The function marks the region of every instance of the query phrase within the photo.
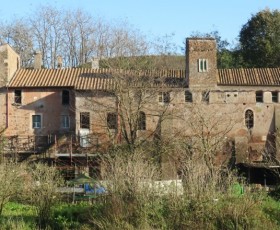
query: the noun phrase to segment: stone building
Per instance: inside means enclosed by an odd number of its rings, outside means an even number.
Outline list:
[[[235,153],[236,163],[242,163],[263,162],[264,152],[270,151],[278,157],[276,132],[280,124],[279,106],[280,74],[280,68],[244,69],[217,69],[216,46],[215,40],[210,38],[188,38],[186,44],[186,70],[139,71],[139,72],[103,69],[84,69],[72,68],[40,69],[40,65],[33,69],[18,69],[19,58],[8,45],[0,48],[1,54],[12,53],[8,58],[0,58],[1,71],[7,84],[2,84],[1,93],[1,123],[5,130],[5,136],[44,136],[67,135],[71,134],[79,138],[77,144],[81,147],[88,147],[94,145],[104,150],[108,144],[134,140],[134,136],[141,140],[151,140],[160,134],[162,138],[170,141],[174,138],[190,138],[200,131],[202,119],[219,135],[227,139],[232,149],[229,154]],[[123,107],[128,104],[137,111],[124,120]],[[116,78],[128,85],[118,88],[120,82]],[[137,122],[133,125],[128,126],[128,120]],[[126,124],[125,128],[120,128],[120,122]],[[119,96],[125,92],[126,97]],[[138,101],[140,93],[142,102]],[[49,138],[50,143],[56,141]],[[135,80],[140,77],[141,81]]]

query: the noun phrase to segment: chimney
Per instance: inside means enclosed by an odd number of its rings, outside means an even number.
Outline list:
[[[62,62],[63,64],[62,56],[58,55],[60,56],[57,56],[57,68],[60,69],[62,68]]]
[[[99,60],[101,59],[97,58],[92,58],[92,60],[91,64],[92,64],[91,68],[94,69],[99,69]]]
[[[42,63],[42,55],[40,51],[35,51],[34,64],[34,69],[41,69]]]

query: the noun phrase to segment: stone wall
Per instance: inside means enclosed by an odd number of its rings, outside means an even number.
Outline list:
[[[196,38],[190,38],[186,40],[186,62],[187,80],[189,88],[194,89],[192,88],[197,88],[201,90],[204,89],[212,89],[216,87],[217,83],[217,61],[216,54],[217,56],[216,41],[210,38],[208,39],[202,38],[204,39]],[[206,60],[206,65],[204,71],[199,71],[200,65],[199,60]]]

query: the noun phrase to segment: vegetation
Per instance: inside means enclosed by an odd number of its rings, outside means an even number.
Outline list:
[[[278,67],[280,59],[280,47],[279,43],[280,37],[280,11],[276,10],[272,11],[268,9],[265,9],[252,16],[248,21],[242,28],[240,32],[240,47],[242,56],[244,61],[244,65],[250,67]]]
[[[56,168],[41,164],[35,164],[27,170],[28,174],[31,178],[28,185],[28,188],[24,191],[26,196],[25,199],[31,204],[35,207],[35,212],[37,217],[37,221],[40,228],[45,228],[50,220],[51,216],[52,207],[59,201],[61,194],[56,191],[59,186],[63,186],[63,181],[61,177],[57,172]]]
[[[31,204],[26,200],[17,198],[5,204],[1,218],[1,229],[108,229],[269,229],[279,229],[280,225],[279,219],[280,207],[279,201],[260,190],[254,192],[251,187],[239,181],[240,185],[244,186],[245,192],[236,189],[237,178],[232,174],[223,177],[222,181],[215,183],[219,177],[218,172],[211,178],[202,178],[203,182],[198,184],[203,187],[196,186],[198,175],[193,174],[193,179],[189,178],[187,186],[184,186],[184,190],[179,190],[175,184],[160,186],[152,180],[157,176],[157,171],[153,164],[144,157],[142,151],[134,155],[120,154],[104,159],[107,163],[105,179],[110,179],[110,184],[106,184],[109,194],[95,199],[94,203],[82,202],[73,204],[56,201],[51,208],[51,214],[46,226],[39,225],[36,202]]]
[[[17,218],[16,225],[21,224],[26,219],[24,216],[30,216],[30,212],[36,216],[36,222],[32,224],[44,229],[47,225],[51,217],[52,207],[56,204],[59,199],[59,193],[57,193],[57,187],[63,185],[60,177],[57,173],[56,169],[47,165],[37,164],[31,166],[24,163],[4,162],[0,164],[0,174],[1,172],[0,181],[0,218],[7,220],[3,211],[7,213],[6,205],[11,201],[18,202],[8,206],[12,210],[22,209],[21,204],[26,204],[22,210],[26,209],[26,213],[21,213],[25,215],[21,217],[22,219]]]

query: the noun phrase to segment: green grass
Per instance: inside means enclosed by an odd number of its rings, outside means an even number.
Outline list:
[[[269,197],[265,197],[267,198],[263,200],[262,207],[263,212],[267,215],[270,220],[275,221],[279,228],[280,230],[280,201],[278,200],[276,200],[268,196]]]
[[[1,229],[21,229],[23,230],[36,229],[36,220],[35,211],[34,207],[31,206],[26,204],[22,204],[14,202],[10,202],[4,207],[2,216],[0,220],[1,225]]]
[[[88,221],[90,217],[92,210],[92,206],[89,205],[87,201],[76,205],[63,203],[59,204],[54,207],[53,212],[52,221],[49,226],[49,229],[85,229],[90,229]],[[13,202],[9,202],[4,208],[2,217],[0,218],[0,222],[1,230],[12,230],[16,229],[23,230],[30,230],[37,229],[36,224],[36,217],[35,208],[30,205]]]
[[[258,202],[254,204],[253,200],[254,200],[253,196],[249,199],[243,197],[233,197],[232,200],[226,200],[218,202],[208,213],[200,213],[200,219],[196,214],[197,221],[202,221],[204,217],[208,217],[212,213],[214,220],[212,227],[214,229],[219,226],[228,229],[233,229],[235,228],[230,221],[233,212],[241,216],[234,216],[239,222],[239,226],[259,226],[261,230],[262,222],[266,226],[270,226],[270,229],[280,229],[280,201],[266,195],[256,197]],[[61,203],[57,204],[53,209],[52,218],[49,228],[54,230],[83,229],[83,230],[90,229],[94,226],[94,218],[98,224],[98,220],[103,221],[107,218],[102,211],[103,204],[97,202],[92,205],[87,202],[82,202],[77,204]],[[22,230],[30,230],[37,229],[36,224],[36,215],[35,208],[27,204],[23,204],[15,202],[9,202],[4,208],[2,216],[0,220],[0,229],[7,230],[19,229]],[[150,211],[146,214],[153,220],[153,224],[149,223],[150,226],[160,229],[166,229],[169,227],[164,223],[168,223],[169,219],[164,215],[163,210],[166,208],[170,211],[172,208],[174,216],[172,214],[171,218],[175,218],[175,212],[179,210],[180,218],[187,218],[186,221],[190,221],[193,217],[187,212],[188,208],[182,206],[182,209],[178,209],[170,207],[163,207],[163,203],[159,202],[154,208],[148,207]],[[217,209],[216,212],[211,213],[212,209]],[[249,207],[249,209],[245,209],[242,207]],[[182,212],[186,212],[184,216]],[[243,202],[250,202],[247,204]]]

